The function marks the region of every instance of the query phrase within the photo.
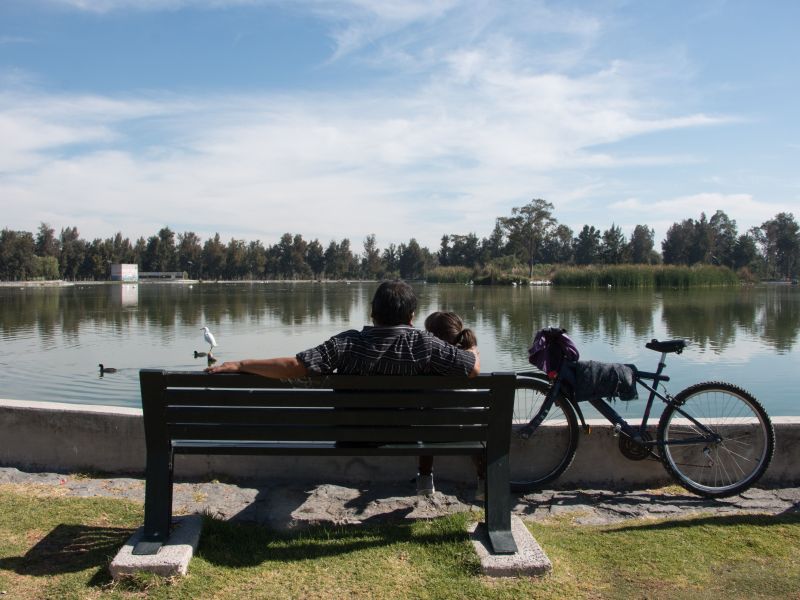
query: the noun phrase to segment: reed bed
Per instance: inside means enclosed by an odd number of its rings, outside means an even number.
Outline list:
[[[440,266],[432,269],[426,273],[426,280],[431,283],[454,283],[465,284],[470,282],[473,278],[474,270],[471,268],[460,266]]]
[[[737,276],[730,268],[707,265],[698,266],[655,265],[605,265],[603,266],[573,267],[563,267],[556,270],[552,278],[552,285],[570,287],[674,288],[733,286],[740,282]]]

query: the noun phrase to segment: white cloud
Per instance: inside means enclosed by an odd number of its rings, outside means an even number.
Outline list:
[[[407,61],[402,86],[384,78],[381,88],[369,86],[326,94],[307,93],[181,96],[168,93],[114,97],[47,94],[27,85],[0,96],[0,136],[9,142],[0,147],[0,190],[7,226],[31,230],[43,219],[55,226],[78,225],[84,237],[107,236],[119,230],[128,236],[151,235],[162,226],[273,242],[285,230],[323,239],[350,237],[356,247],[367,233],[375,232],[381,245],[413,237],[434,248],[443,233],[474,231],[487,236],[497,217],[537,195],[556,202],[582,199],[588,206],[601,183],[570,180],[570,172],[692,162],[696,157],[654,152],[645,156],[617,157],[608,145],[642,134],[730,124],[730,117],[654,109],[655,104],[631,63],[618,60],[573,74],[570,68],[603,30],[603,22],[580,12],[556,10],[539,3],[480,3],[471,11],[450,0],[401,3],[354,0],[330,3],[310,0],[299,5],[330,21],[340,58],[380,39],[376,60]],[[59,0],[81,10],[169,10],[184,7],[216,8],[238,4],[269,5],[272,0]],[[716,200],[694,196],[638,207],[634,199],[613,208],[663,222],[699,215],[698,205]],[[573,43],[542,51],[528,40],[529,34],[569,35]],[[749,197],[727,197],[731,218],[766,208]],[[611,219],[602,209],[593,213],[605,219],[596,226],[609,226]],[[435,23],[436,27],[408,28],[418,22]]]
[[[588,99],[585,82],[559,77],[537,77],[538,98],[526,103],[523,92],[531,77],[486,68],[467,87],[453,82],[424,87],[405,97],[330,96],[178,98],[120,100],[92,96],[3,98],[0,135],[11,142],[0,153],[0,193],[11,205],[5,222],[30,228],[46,217],[62,227],[87,216],[105,215],[105,229],[85,232],[86,236],[105,236],[119,230],[130,236],[152,234],[160,225],[183,223],[205,235],[217,230],[224,234],[269,240],[288,230],[323,239],[350,237],[358,241],[373,230],[384,243],[404,241],[413,235],[425,243],[435,245],[443,232],[475,231],[484,236],[508,207],[527,200],[540,189],[553,187],[549,171],[586,166],[597,158],[586,146],[622,138],[630,132],[665,128],[665,120],[645,121],[601,101],[593,107]],[[671,120],[672,126],[703,124],[706,120]],[[144,144],[136,137],[143,130],[156,132]]]

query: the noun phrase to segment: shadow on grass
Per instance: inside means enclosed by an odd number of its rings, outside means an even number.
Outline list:
[[[7,569],[21,575],[36,576],[51,576],[77,572],[94,568],[98,570],[92,578],[89,585],[102,585],[111,580],[107,568],[109,562],[132,533],[131,529],[104,527],[94,527],[77,524],[60,524],[29,550],[24,556],[0,558],[0,569]]]
[[[603,533],[615,533],[631,531],[653,531],[683,529],[706,525],[713,526],[739,526],[743,525],[755,526],[795,525],[800,524],[800,513],[785,513],[777,515],[751,514],[719,515],[702,517],[690,517],[652,523],[639,523],[613,528]]]
[[[706,498],[687,493],[683,494],[655,494],[644,491],[638,492],[616,492],[612,490],[565,490],[558,490],[557,495],[544,499],[534,495],[529,499],[524,493],[511,497],[523,511],[529,514],[540,508],[550,508],[555,506],[580,508],[588,505],[595,506],[602,504],[611,505],[618,509],[645,509],[655,504],[663,506],[671,506],[675,508],[676,512],[680,510],[689,510],[714,509],[731,505],[731,500]]]
[[[277,532],[252,523],[232,523],[210,518],[206,518],[198,552],[199,556],[215,565],[229,567],[249,567],[272,561],[283,563],[333,557],[374,548],[407,543],[430,545],[464,543],[469,539],[465,526],[431,522],[424,532],[414,523],[394,521],[390,523],[343,525],[319,525],[294,533]]]

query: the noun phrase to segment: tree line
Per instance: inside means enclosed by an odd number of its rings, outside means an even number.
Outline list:
[[[63,227],[58,235],[48,223],[41,223],[36,233],[4,228],[0,234],[0,280],[13,281],[40,279],[107,280],[111,263],[134,263],[144,272],[184,271],[190,278],[238,280],[251,279],[340,279],[423,278],[440,268],[472,269],[476,274],[487,271],[528,274],[557,265],[671,264],[676,265],[710,264],[728,267],[744,275],[769,279],[796,278],[800,259],[800,227],[791,213],[782,213],[740,234],[734,221],[719,209],[709,219],[705,214],[674,223],[667,232],[659,251],[655,249],[654,230],[646,225],[636,225],[628,240],[616,224],[603,231],[587,224],[577,233],[554,218],[552,204],[542,199],[533,199],[529,204],[513,208],[510,215],[497,218],[490,236],[479,238],[475,233],[443,235],[438,249],[423,248],[413,237],[406,243],[379,248],[374,233],[364,238],[361,250],[352,249],[350,239],[332,240],[325,246],[317,239],[306,241],[301,234],[285,233],[276,244],[265,245],[259,240],[249,242],[233,238],[224,243],[219,233],[203,241],[195,232],[176,233],[165,226],[154,235],[131,242],[119,232],[106,239],[84,240],[76,227]]]

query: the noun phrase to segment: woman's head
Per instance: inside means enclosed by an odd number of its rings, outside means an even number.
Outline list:
[[[429,315],[425,321],[425,329],[437,337],[447,342],[463,349],[468,349],[477,346],[477,338],[472,330],[464,327],[462,319],[456,313],[452,312],[437,311]]]

